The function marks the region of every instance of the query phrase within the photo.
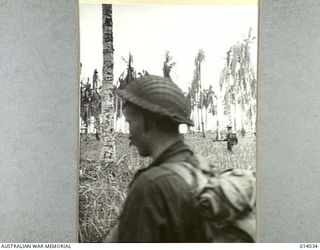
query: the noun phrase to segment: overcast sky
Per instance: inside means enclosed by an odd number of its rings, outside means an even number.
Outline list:
[[[216,89],[219,82],[219,75],[224,66],[226,53],[230,47],[238,41],[242,41],[248,34],[249,28],[252,27],[252,35],[257,37],[258,17],[258,5],[244,5],[238,6],[222,5],[192,6],[178,5],[113,5],[114,58],[115,62],[114,67],[115,81],[126,68],[126,64],[120,57],[128,58],[128,53],[132,53],[134,59],[133,66],[138,72],[144,69],[151,74],[162,75],[162,69],[166,49],[170,52],[176,64],[171,75],[174,80],[185,92],[192,81],[194,68],[194,59],[200,47],[204,50],[206,58],[202,65],[202,82],[205,87],[212,85]],[[83,65],[81,77],[92,77],[94,69],[97,69],[101,78],[102,66],[102,6],[97,4],[80,4],[80,17],[81,61]],[[255,66],[257,58],[257,38],[252,45],[252,59]]]

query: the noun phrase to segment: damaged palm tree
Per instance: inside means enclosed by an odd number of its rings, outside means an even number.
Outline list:
[[[127,66],[126,70],[122,73],[118,79],[118,88],[121,89],[125,88],[132,80],[136,78],[136,72],[134,68],[133,67],[133,57],[131,53],[129,51],[129,56],[127,61],[123,56],[122,59],[126,62]],[[121,119],[123,116],[122,110],[123,104],[122,99],[118,97],[120,96],[115,95],[114,103],[115,107],[115,114],[116,114],[115,119],[116,129],[117,127],[118,119]]]
[[[208,89],[203,89],[202,93],[202,97],[203,96],[201,105],[205,110],[205,129],[208,129],[208,117],[207,119],[208,112],[213,116],[217,115],[216,114],[217,106],[217,97],[214,92],[211,85],[210,85]]]
[[[163,76],[167,78],[171,79],[170,72],[171,74],[172,69],[175,65],[177,63],[173,62],[172,61],[172,56],[171,56],[169,51],[166,51],[165,56],[165,60],[163,66]]]
[[[256,103],[256,87],[257,83],[253,66],[251,62],[250,49],[250,45],[256,38],[251,36],[251,27],[248,36],[241,43],[239,42],[233,45],[227,53],[226,64],[221,73],[220,84],[220,91],[223,93],[224,113],[229,118],[229,122],[235,130],[241,130],[242,135],[245,135],[246,128],[255,131]],[[240,120],[240,125],[238,124]]]
[[[205,59],[205,54],[203,50],[204,49],[200,49],[197,54],[195,58],[195,67],[193,79],[192,84],[192,89],[195,94],[196,105],[196,109],[193,111],[197,111],[197,127],[198,131],[200,131],[200,127],[201,125],[202,136],[205,137],[204,129],[204,125],[202,108],[203,108],[202,104],[203,102],[201,78],[201,65],[202,63]]]
[[[103,70],[102,77],[101,102],[101,133],[102,141],[100,158],[100,162],[102,166],[115,161],[115,142],[114,119],[114,106],[113,65],[113,33],[112,10],[112,4],[102,4],[102,18],[103,40]]]

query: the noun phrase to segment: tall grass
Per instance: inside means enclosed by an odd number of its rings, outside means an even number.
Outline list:
[[[238,168],[254,170],[256,169],[256,148],[255,137],[239,137],[239,143],[233,147],[232,153],[227,151],[227,142],[217,141],[213,141],[211,137],[204,139],[199,138],[199,134],[195,136],[186,137],[186,143],[197,153],[207,158],[210,163],[215,166],[220,170],[225,170],[231,168]]]
[[[102,242],[106,237],[115,223],[120,213],[125,200],[128,187],[137,169],[145,167],[150,163],[150,159],[140,157],[134,147],[129,147],[129,142],[126,135],[118,134],[116,142],[117,161],[104,169],[98,165],[99,151],[100,142],[96,141],[93,136],[86,141],[82,138],[80,145],[81,150],[80,157],[79,217],[79,242]],[[256,166],[255,148],[255,138],[239,138],[239,143],[233,149],[233,153],[228,152],[226,146],[226,142],[213,142],[209,134],[205,140],[198,134],[186,134],[185,140],[191,147],[197,153],[207,157],[209,161],[219,169],[224,170],[230,168],[242,168],[255,170]]]

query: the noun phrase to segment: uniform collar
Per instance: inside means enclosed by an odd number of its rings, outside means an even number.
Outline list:
[[[193,154],[193,151],[182,141],[184,140],[178,140],[178,141],[174,143],[161,153],[148,167],[137,170],[136,174],[134,175],[134,179],[135,179],[143,172],[153,167],[160,165],[165,162],[177,160],[175,161],[181,161],[187,158],[187,155]]]
[[[187,152],[192,153],[192,150],[182,141],[184,140],[178,140],[178,141],[174,143],[162,152],[149,166],[150,167],[156,166],[161,164],[167,161],[170,161],[170,158],[172,158],[177,155],[183,152]]]

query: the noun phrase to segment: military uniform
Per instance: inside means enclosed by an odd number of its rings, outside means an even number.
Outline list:
[[[227,127],[228,129],[226,133],[226,136],[225,141],[227,141],[227,150],[230,152],[232,152],[232,148],[236,143],[237,145],[238,140],[236,136],[232,131],[231,128],[233,127],[229,126]]]
[[[231,138],[232,132],[233,131],[229,130],[226,132],[226,136],[227,146],[228,151],[232,151],[233,142]]]
[[[169,169],[162,167],[164,164],[185,161],[194,158],[193,153],[181,140],[166,150],[146,168],[137,172],[130,186],[128,197],[120,217],[118,232],[118,242],[205,242],[200,216],[195,206],[194,198],[191,192],[190,186],[186,183],[184,179]]]

